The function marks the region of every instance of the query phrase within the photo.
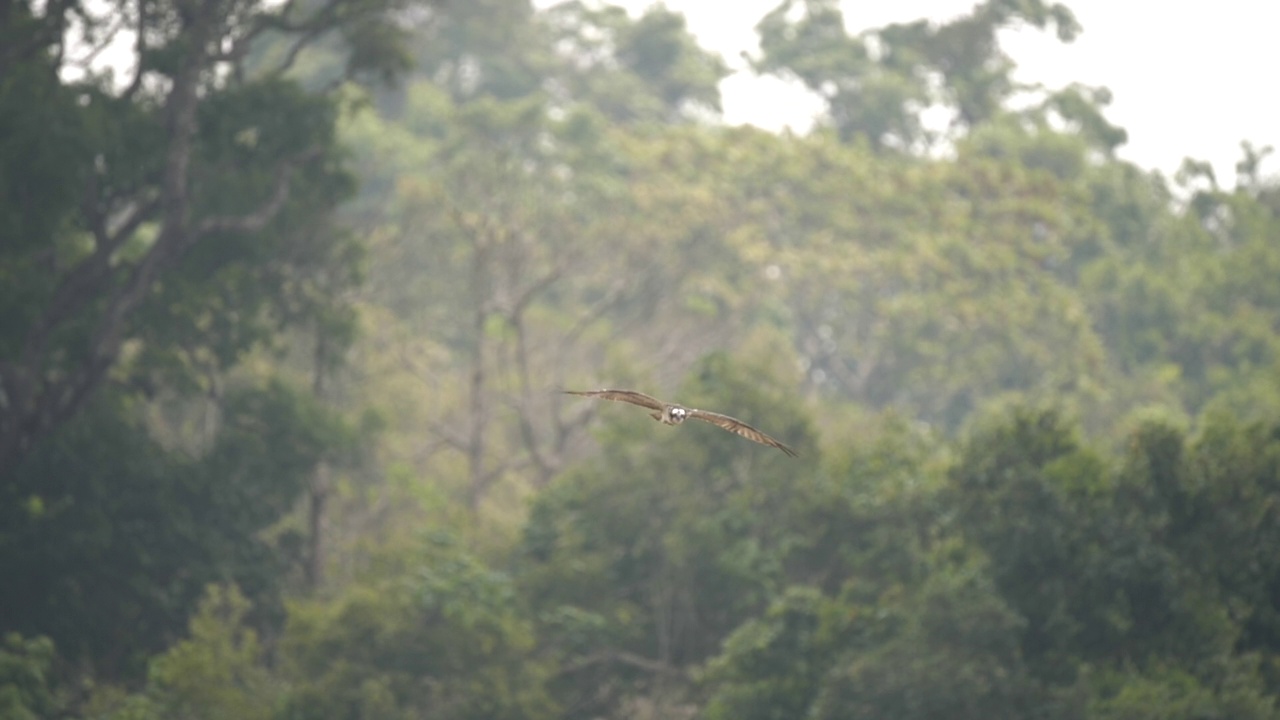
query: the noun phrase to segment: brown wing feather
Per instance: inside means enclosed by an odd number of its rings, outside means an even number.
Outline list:
[[[664,404],[657,399],[643,393],[629,390],[605,389],[593,391],[564,391],[565,393],[576,395],[630,403],[636,405],[659,411],[663,410]]]
[[[779,449],[789,456],[795,457],[797,453],[789,447],[768,435],[748,424],[735,418],[717,413],[692,408],[688,410],[689,416],[715,425],[721,428],[758,443]]]

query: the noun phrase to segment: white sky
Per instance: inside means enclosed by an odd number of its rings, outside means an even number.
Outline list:
[[[1003,46],[1017,64],[1016,79],[1057,88],[1073,82],[1106,86],[1114,93],[1107,118],[1128,131],[1130,141],[1120,149],[1121,157],[1171,176],[1186,156],[1212,161],[1221,183],[1232,183],[1241,140],[1278,148],[1264,164],[1264,173],[1275,174],[1280,166],[1280,3],[1269,0],[1217,0],[1211,3],[1144,0],[1059,0],[1073,10],[1084,31],[1072,44],[1061,44],[1051,32],[1011,30],[1002,35]],[[806,128],[820,104],[801,89],[740,70],[721,86],[726,122],[753,124],[767,129]],[[739,53],[758,49],[754,25],[781,0],[666,0],[666,7],[683,13],[702,46],[720,53],[736,70],[744,66]],[[969,12],[977,0],[898,0],[893,3],[843,0],[846,21],[852,31],[927,17],[939,21]],[[638,14],[651,0],[612,0]]]

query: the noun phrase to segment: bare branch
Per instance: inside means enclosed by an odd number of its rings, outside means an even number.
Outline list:
[[[513,302],[510,312],[511,317],[523,313],[531,302],[544,290],[556,282],[563,274],[564,266],[559,264],[542,277],[536,280],[525,288]]]
[[[287,33],[305,32],[324,25],[334,18],[338,4],[344,0],[330,0],[307,19],[300,21],[292,21],[288,18],[298,6],[298,0],[289,0],[275,13],[259,15],[255,26],[248,34],[251,38],[264,31],[271,30]]]
[[[114,230],[109,230],[109,237],[108,244],[112,247],[112,251],[122,245],[124,241],[130,238],[142,224],[153,219],[159,207],[159,197],[154,197],[148,201],[135,205],[132,211],[125,216]]]
[[[129,316],[146,296],[160,270],[180,258],[183,250],[211,231],[254,231],[269,222],[288,198],[290,176],[295,166],[318,151],[311,151],[281,167],[273,196],[259,209],[246,215],[208,218],[195,231],[189,230],[188,169],[195,127],[196,85],[204,58],[192,54],[176,76],[168,107],[172,140],[166,158],[159,196],[136,207],[113,233],[107,229],[97,207],[86,207],[97,243],[94,253],[64,277],[43,316],[34,324],[25,339],[20,366],[5,368],[3,380],[9,402],[4,415],[4,443],[0,450],[0,460],[6,461],[25,452],[32,442],[78,411],[101,383],[117,357]],[[113,285],[92,334],[86,358],[70,374],[56,379],[43,373],[48,337],[75,311]],[[140,262],[131,266],[119,283],[107,282],[113,276],[109,260],[116,249],[160,210],[161,232]]]
[[[122,17],[108,26],[103,37],[90,45],[84,55],[68,62],[69,64],[85,71],[89,70],[96,59],[113,43],[115,39],[128,23],[127,19]]]
[[[153,200],[137,207],[114,233],[108,231],[100,213],[95,209],[86,208],[85,213],[89,217],[96,243],[95,251],[65,275],[54,292],[44,313],[32,327],[24,341],[23,365],[32,368],[37,367],[45,351],[49,334],[72,314],[86,305],[105,287],[111,274],[110,257],[155,211],[159,200]]]
[[[594,666],[611,663],[619,663],[660,675],[669,675],[679,677],[687,677],[687,672],[682,669],[657,660],[650,659],[630,652],[617,650],[607,650],[586,657],[574,662],[562,665],[557,674],[561,675],[575,673]]]
[[[468,446],[466,439],[451,431],[446,424],[437,422],[430,422],[429,427],[433,434],[437,436],[444,444],[454,449],[466,453]]]
[[[540,442],[534,429],[534,424],[531,418],[531,404],[528,371],[528,363],[524,348],[523,333],[521,329],[517,342],[517,361],[521,378],[521,400],[516,412],[521,438],[524,445],[539,473],[540,485],[545,485],[558,467],[559,463],[544,457],[540,447]]]
[[[292,44],[280,64],[270,70],[265,74],[272,76],[282,75],[290,69],[303,49],[319,36],[336,25],[337,9],[342,0],[329,0],[309,18],[300,22],[293,22],[288,19],[297,6],[297,0],[290,0],[276,13],[258,16],[256,25],[238,41],[231,55],[241,55],[258,36],[269,30],[291,34],[298,33],[302,34]]]
[[[329,28],[325,26],[316,26],[302,33],[292,44],[280,64],[271,70],[268,74],[275,76],[283,75],[293,66],[303,49]]]
[[[290,193],[293,172],[306,161],[319,155],[321,150],[314,148],[294,159],[286,162],[278,169],[273,193],[269,200],[256,210],[247,214],[241,215],[213,216],[202,220],[193,234],[192,242],[210,233],[226,232],[256,232],[266,226],[279,212],[287,201]]]
[[[584,313],[580,315],[579,319],[565,334],[561,344],[561,348],[566,348],[577,342],[582,334],[620,301],[626,288],[626,282],[620,278],[614,281],[605,295]]]
[[[143,59],[146,51],[146,28],[148,19],[147,10],[147,2],[138,2],[137,26],[134,30],[135,38],[134,56],[136,60],[133,77],[123,94],[124,99],[131,99],[141,87],[145,71]]]

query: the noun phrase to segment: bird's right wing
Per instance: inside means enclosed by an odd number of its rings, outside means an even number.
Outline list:
[[[576,395],[629,403],[661,412],[665,406],[662,402],[648,395],[636,391],[613,389],[604,389],[593,391],[564,391],[565,393]]]

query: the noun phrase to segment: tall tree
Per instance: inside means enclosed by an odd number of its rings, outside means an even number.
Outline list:
[[[0,486],[0,610],[0,631],[51,637],[62,656],[101,679],[135,678],[145,667],[147,657],[174,641],[208,582],[236,582],[257,605],[254,623],[266,627],[281,619],[281,597],[296,558],[261,535],[293,507],[318,461],[340,464],[356,437],[305,393],[274,382],[265,387],[232,388],[218,408],[223,418],[211,446],[197,458],[158,443],[136,409],[136,400],[110,388],[29,456],[27,461]]]
[[[286,75],[302,51],[319,37],[342,36],[349,43],[344,75],[393,70],[401,60],[395,31],[383,0],[332,0],[319,4],[199,0],[35,3],[23,1],[0,4],[0,226],[6,239],[0,250],[0,270],[5,276],[0,337],[0,468],[9,473],[47,435],[76,415],[110,378],[123,353],[174,366],[225,365],[262,336],[268,299],[280,309],[274,319],[288,319],[289,297],[298,295],[292,271],[327,257],[342,237],[328,228],[324,211],[350,192],[350,178],[342,168],[334,137],[335,96],[306,92]],[[102,70],[92,60],[116,38],[129,40],[128,59]],[[257,51],[267,37],[279,51],[266,57]]]
[[[557,62],[548,89],[556,100],[589,104],[618,122],[655,121],[669,123],[715,116],[721,111],[718,84],[729,72],[722,58],[700,47],[688,29],[684,17],[657,4],[633,20],[622,7],[611,5],[598,6],[574,0],[553,6],[539,17],[556,49]]]
[[[769,420],[769,430],[797,447],[803,455],[796,460],[701,423],[681,426],[678,433],[666,433],[641,414],[617,408],[620,419],[606,426],[603,457],[577,468],[538,497],[525,533],[522,587],[544,620],[548,643],[566,668],[556,685],[578,717],[595,717],[640,696],[656,704],[660,713],[672,712],[687,691],[690,669],[713,655],[730,630],[764,607],[783,578],[785,557],[795,544],[803,524],[793,522],[795,513],[813,498],[807,472],[815,460],[807,421],[794,403],[788,403],[764,362],[747,370],[719,354],[702,359],[680,395],[702,407],[733,407],[736,412]],[[658,444],[636,441],[657,432]]]
[[[948,110],[954,128],[963,132],[995,116],[1016,87],[1011,76],[1014,63],[999,47],[997,32],[1016,21],[1041,29],[1054,28],[1060,40],[1071,41],[1080,29],[1072,13],[1064,4],[1036,1],[988,0],[975,6],[971,13],[940,25],[923,20],[902,24],[897,23],[851,36],[846,32],[843,13],[837,0],[785,0],[758,23],[762,55],[753,62],[758,71],[796,77],[828,103],[829,120],[844,140],[862,138],[872,146],[917,151],[928,147],[932,140],[922,121],[922,112],[936,106]]]

